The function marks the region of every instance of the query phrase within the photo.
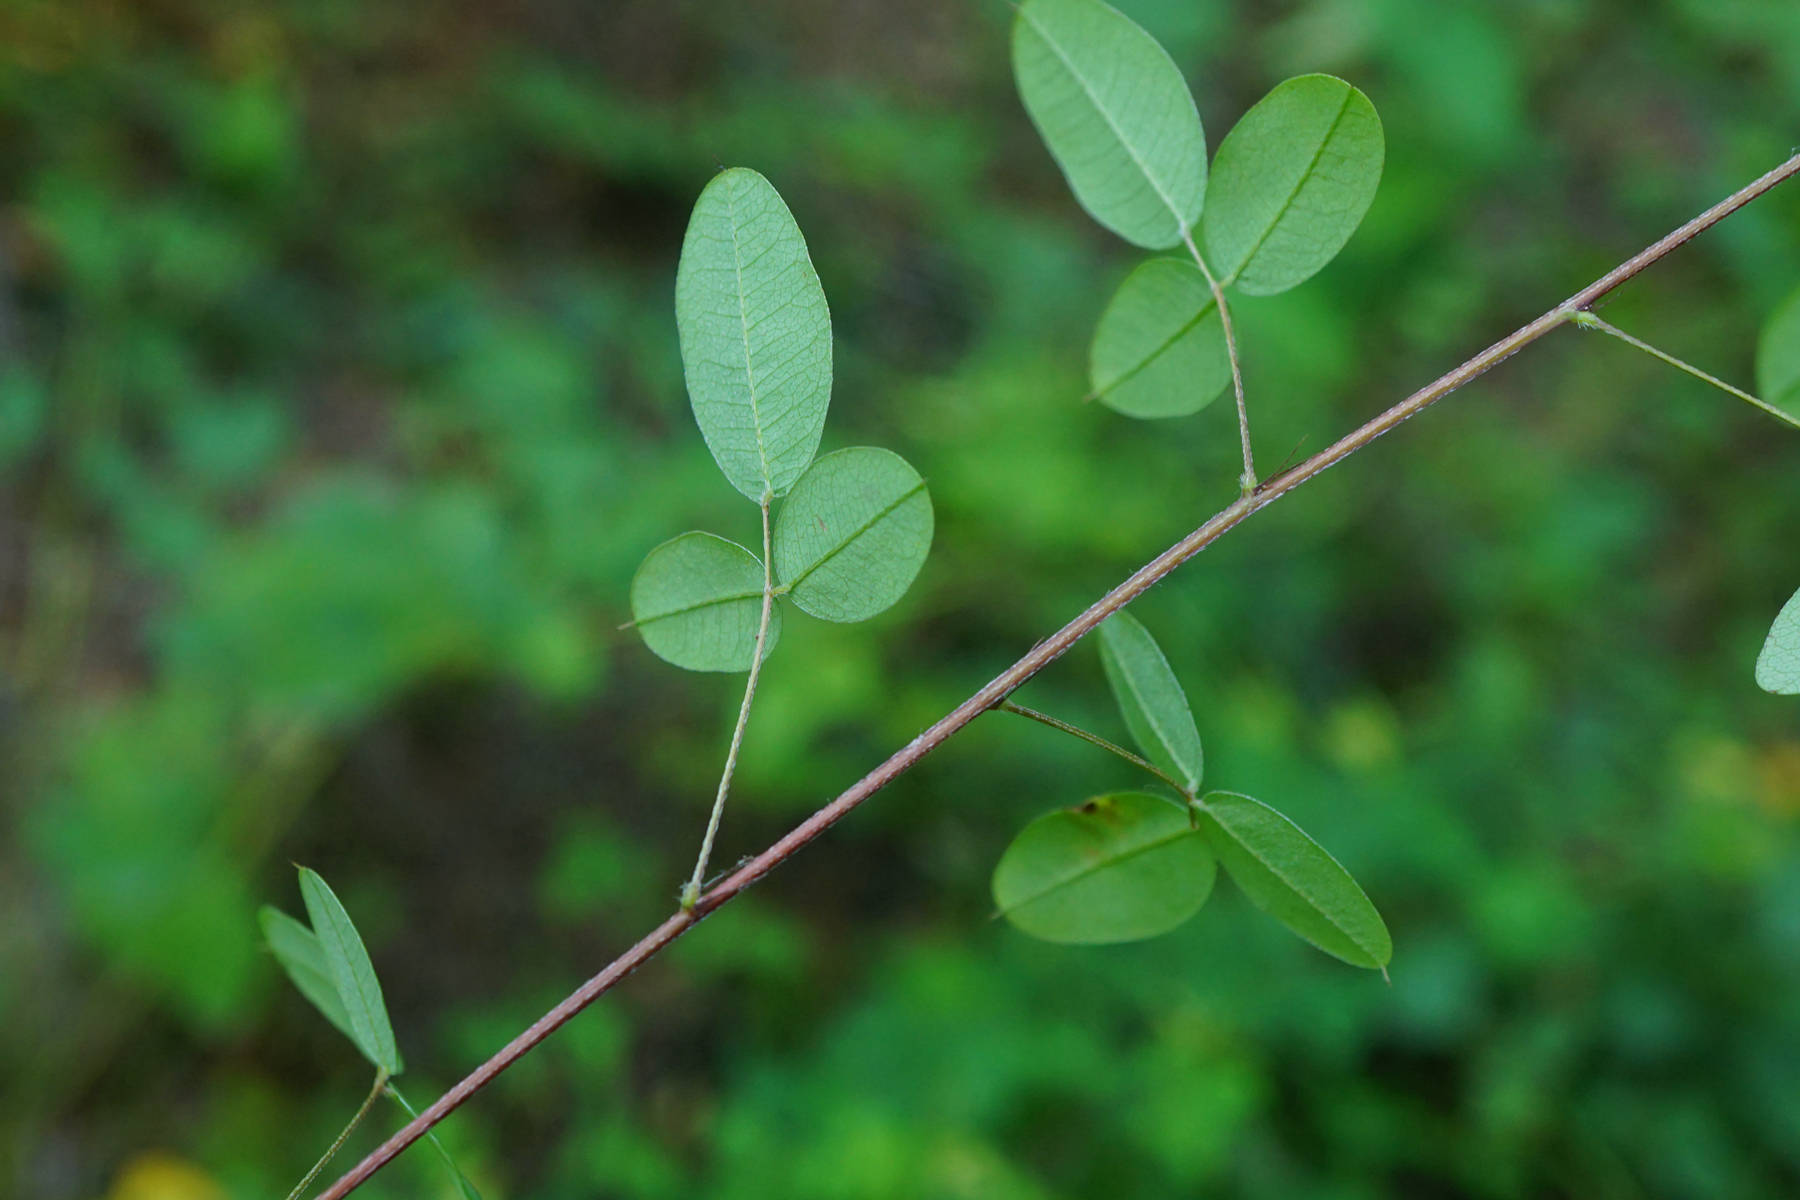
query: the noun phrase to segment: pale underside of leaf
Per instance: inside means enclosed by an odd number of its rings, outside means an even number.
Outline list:
[[[310,928],[282,911],[265,905],[258,914],[267,946],[296,988],[330,1023],[352,1041],[356,1040],[318,939]]]
[[[1226,872],[1253,903],[1323,951],[1359,967],[1384,969],[1392,954],[1391,938],[1377,911],[1354,879],[1326,850],[1280,812],[1247,796],[1220,792],[1204,797],[1201,821]]]
[[[809,465],[819,442],[830,398],[833,351],[828,307],[802,235],[786,205],[770,183],[754,171],[738,168],[719,173],[701,194],[690,220],[677,272],[676,305],[684,370],[693,411],[709,449],[732,485],[754,501],[785,494]]]
[[[1765,325],[1759,340],[1757,358],[1757,388],[1762,398],[1776,407],[1800,417],[1800,290],[1797,290],[1778,308]]]
[[[1090,351],[1090,384],[1096,398],[1122,414],[1145,419],[1181,416],[1199,411],[1219,396],[1230,381],[1230,358],[1213,292],[1198,267],[1188,260],[1156,257],[1140,265],[1125,279],[1100,318]]]
[[[1251,295],[1271,295],[1298,285],[1324,267],[1342,248],[1366,214],[1380,181],[1385,144],[1379,118],[1365,94],[1343,81],[1326,75],[1309,75],[1285,81],[1249,111],[1225,138],[1215,159],[1203,229],[1209,264],[1225,283]]]
[[[391,1076],[401,1073],[401,1064],[379,984],[367,951],[348,914],[329,887],[317,873],[303,867],[299,869],[302,894],[314,932],[323,951],[325,961],[349,1021],[352,1038],[370,1061]]]
[[[654,548],[638,569],[631,586],[630,600],[635,626],[652,652],[674,665],[694,671],[732,672],[747,671],[754,656],[757,632],[761,619],[765,573],[761,560],[741,545],[708,533],[693,530]],[[765,661],[780,636],[780,606],[772,606],[763,654]]]
[[[993,890],[998,910],[1024,932],[1051,942],[1094,944],[1137,940],[1169,931],[1191,917],[1210,895],[1215,869],[1212,854],[1184,811],[1164,799],[1142,793],[1121,793],[1097,798],[1080,808],[1047,814],[1028,825],[1008,848],[994,871]]]
[[[857,447],[824,456],[803,476],[780,510],[773,534],[775,575],[799,608],[826,621],[858,621],[872,616],[895,604],[910,586],[928,554],[935,519],[923,478],[900,456],[879,448]]]
[[[1157,765],[1184,782],[1190,791],[1198,788],[1204,769],[1202,744],[1192,713],[1183,691],[1159,645],[1140,622],[1128,612],[1118,612],[1099,626],[1103,668],[1122,716],[1140,749]]]
[[[1098,0],[1028,0],[1019,7],[1011,40],[1015,74],[1025,107],[1081,204],[1100,223],[1127,240],[1153,250],[1178,245],[1199,216],[1205,196],[1207,165],[1203,132],[1196,107],[1178,68],[1152,37],[1119,12]]]
[[[1800,695],[1800,591],[1797,591],[1779,613],[1768,634],[1756,665],[1756,683],[1765,690],[1780,695]]]

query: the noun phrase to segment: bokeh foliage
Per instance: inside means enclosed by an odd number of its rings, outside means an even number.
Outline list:
[[[338,1128],[366,1085],[360,1063],[258,949],[257,904],[290,896],[290,859],[318,865],[357,914],[403,1036],[414,1098],[461,1074],[668,910],[710,796],[736,682],[667,671],[617,626],[635,565],[673,529],[707,527],[749,545],[758,532],[692,432],[675,341],[674,266],[692,201],[722,162],[767,174],[795,210],[832,303],[837,375],[825,449],[882,444],[920,468],[937,508],[937,549],[902,604],[864,627],[795,621],[764,678],[721,859],[758,848],[1236,492],[1231,406],[1162,426],[1083,404],[1088,333],[1139,255],[1091,226],[1068,195],[1011,88],[1004,4],[417,4],[19,1],[0,10],[0,733],[0,1191],[75,1198],[161,1179],[165,1195],[280,1194]],[[1391,990],[1244,913],[1127,948],[1034,945],[990,918],[986,879],[1011,832],[1063,798],[1118,786],[1114,763],[1012,717],[977,726],[558,1037],[444,1130],[489,1196],[1786,1196],[1800,1189],[1800,714],[1748,678],[1772,614],[1800,581],[1793,437],[1615,343],[1569,330],[1254,520],[1141,601],[1206,730],[1208,777],[1272,798],[1356,872],[1395,934]],[[1389,151],[1380,194],[1346,252],[1303,290],[1236,306],[1263,465],[1317,447],[1790,153],[1800,121],[1800,12],[1761,0],[1310,0],[1279,6],[1132,0],[1124,7],[1169,49],[1219,132],[1287,75],[1324,70],[1356,83],[1381,109]],[[1608,318],[1745,384],[1760,325],[1800,280],[1800,192],[1784,190],[1619,295]],[[1120,739],[1096,655],[1076,653],[1021,698]],[[419,1151],[367,1193],[423,1196],[450,1185]]]

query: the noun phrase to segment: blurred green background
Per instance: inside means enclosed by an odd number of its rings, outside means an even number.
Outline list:
[[[719,861],[760,848],[1235,493],[1231,406],[1169,424],[1134,423],[1082,401],[1087,335],[1135,255],[1080,214],[1014,96],[1002,3],[302,0],[6,0],[0,12],[0,1192],[21,1197],[189,1200],[284,1195],[362,1098],[366,1069],[257,946],[256,905],[300,910],[290,860],[322,870],[362,925],[389,994],[416,1101],[449,1084],[667,912],[700,834],[741,680],[676,672],[619,630],[630,572],[650,546],[688,527],[754,540],[755,512],[719,477],[686,411],[671,307],[676,258],[691,201],[721,163],[757,167],[782,190],[806,234],[834,311],[838,373],[826,445],[883,444],[926,473],[939,514],[935,553],[905,602],[869,626],[789,622],[752,724]],[[1207,739],[1210,781],[1279,804],[1336,852],[1383,907],[1397,942],[1392,987],[1307,949],[1228,890],[1173,936],[1087,951],[1032,943],[989,918],[988,871],[1024,820],[1132,779],[1104,757],[1012,717],[988,717],[567,1029],[443,1129],[491,1198],[1782,1197],[1800,1189],[1800,707],[1755,690],[1750,667],[1770,619],[1800,581],[1800,438],[1614,342],[1569,329],[1258,517],[1135,606],[1175,660]],[[1363,86],[1386,119],[1390,160],[1376,207],[1343,256],[1308,286],[1239,308],[1261,462],[1311,452],[1778,161],[1800,140],[1800,8],[1773,0],[1121,0],[1193,80],[1210,141],[1283,76],[1323,69]],[[1615,298],[1607,319],[1745,383],[1759,321],[1800,281],[1800,187],[1739,215]],[[1028,687],[1024,701],[1121,737],[1091,646]],[[438,1163],[417,1150],[364,1190],[376,1198],[448,1195]],[[353,1154],[398,1123],[380,1108]]]

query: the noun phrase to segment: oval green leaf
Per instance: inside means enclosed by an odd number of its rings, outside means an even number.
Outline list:
[[[1190,792],[1198,788],[1203,775],[1203,755],[1200,737],[1189,704],[1165,656],[1144,626],[1127,612],[1117,612],[1099,626],[1102,661],[1111,690],[1129,731],[1147,758],[1186,785]]]
[[[1342,249],[1368,210],[1381,177],[1385,148],[1381,123],[1368,97],[1344,81],[1327,75],[1307,75],[1285,81],[1243,116],[1220,146],[1214,163],[1203,227],[1209,265],[1219,278],[1250,295],[1267,295],[1284,291],[1312,277]]]
[[[924,481],[901,456],[879,448],[860,447],[838,451],[820,458],[798,483],[780,509],[773,533],[773,557],[777,578],[794,604],[813,616],[836,622],[860,621],[887,609],[904,595],[928,555],[935,519]]]
[[[1080,807],[1046,814],[1027,825],[1003,854],[992,878],[993,895],[999,911],[1023,932],[1047,941],[1076,944],[1099,944],[1138,940],[1167,932],[1189,919],[1209,897],[1216,872],[1214,857],[1184,811],[1167,800],[1144,793],[1126,792],[1097,797]]]
[[[1770,630],[1756,665],[1756,681],[1759,687],[1778,695],[1800,695],[1800,591],[1797,591],[1779,613]]]
[[[355,1041],[347,1013],[339,996],[317,936],[305,925],[282,911],[265,905],[259,912],[259,921],[268,947],[295,987],[328,1021],[348,1038]]]
[[[693,671],[732,672],[747,671],[751,665],[762,608],[765,573],[761,560],[740,545],[708,533],[695,531],[677,536],[652,550],[638,569],[630,588],[630,603],[637,630],[653,653],[671,664]],[[779,639],[780,606],[772,606],[763,655],[765,661]]]
[[[1201,824],[1226,872],[1251,901],[1306,941],[1352,965],[1384,970],[1392,955],[1392,941],[1385,924],[1363,890],[1335,859],[1285,816],[1249,796],[1216,791],[1205,796],[1201,806]]]
[[[1018,9],[1012,32],[1013,65],[1022,100],[1032,120],[1083,208],[1102,225],[1137,245],[1156,250],[1178,245],[1199,218],[1205,197],[1207,168],[1204,134],[1194,101],[1178,68],[1159,44],[1128,18],[1100,0],[1027,0]]]
[[[402,1068],[382,994],[372,963],[350,917],[327,884],[317,873],[303,867],[299,868],[300,887],[314,933],[323,952],[324,961],[348,1019],[350,1036],[369,1061],[390,1076],[399,1074]]]
[[[1209,405],[1230,382],[1230,363],[1222,325],[1210,286],[1192,261],[1159,257],[1143,263],[1125,279],[1100,318],[1090,350],[1090,384],[1097,399],[1122,414],[1139,418],[1161,418],[1189,415]]]
[[[676,287],[676,313],[684,371],[693,411],[707,445],[730,483],[752,500],[784,495],[802,475],[816,452],[826,416],[832,382],[832,344],[829,310],[802,234],[781,197],[761,174],[737,167],[719,173],[703,191],[692,212],[679,262]]]
[[[1759,341],[1757,359],[1758,392],[1765,401],[1788,413],[1800,418],[1800,290],[1797,290],[1778,308],[1765,325]]]

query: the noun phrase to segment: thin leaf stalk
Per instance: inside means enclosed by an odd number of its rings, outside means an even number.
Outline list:
[[[575,1016],[719,908],[735,899],[873,796],[1050,665],[1110,616],[1257,512],[1361,450],[1526,347],[1571,322],[1575,316],[1745,206],[1800,173],[1799,153],[1630,257],[1549,310],[1396,403],[1300,464],[1271,477],[1250,494],[1238,498],[1142,567],[837,796],[697,898],[693,906],[674,913],[529,1026],[327,1189],[317,1200],[341,1200]]]
[[[1091,732],[1042,712],[1006,699],[1002,701],[996,708],[1037,722],[1101,749],[1148,773],[1174,789],[1190,803],[1197,803],[1194,792],[1146,759]]]
[[[1240,487],[1243,494],[1248,495],[1254,492],[1259,484],[1254,464],[1246,399],[1233,323],[1223,287],[1210,270],[1199,250],[1189,229],[1184,226],[1182,233],[1185,244],[1209,286],[1219,313],[1226,345],[1236,404],[1243,462],[1243,471],[1240,477]]]
[[[766,492],[760,502],[763,548],[764,579],[760,617],[744,694],[718,786],[714,803],[692,876],[681,892],[680,902],[682,911],[691,912],[699,898],[727,799],[754,700],[761,669],[774,599],[772,564],[771,498]]]
[[[426,1139],[436,1151],[446,1168],[452,1175],[460,1190],[466,1196],[478,1194],[456,1163],[434,1131],[429,1131],[426,1135]],[[386,1089],[387,1093],[407,1114],[409,1118],[417,1119],[419,1113],[390,1081]]]
[[[378,1068],[372,1088],[349,1122],[318,1160],[288,1195],[287,1200],[298,1200],[339,1151],[361,1122],[365,1118],[388,1083],[389,1075],[385,1069]]]
[[[1745,401],[1759,410],[1794,428],[1800,429],[1800,419],[1767,402],[1612,325],[1591,311],[1584,311],[1573,314],[1571,320],[1578,326],[1603,332],[1738,399]]]

